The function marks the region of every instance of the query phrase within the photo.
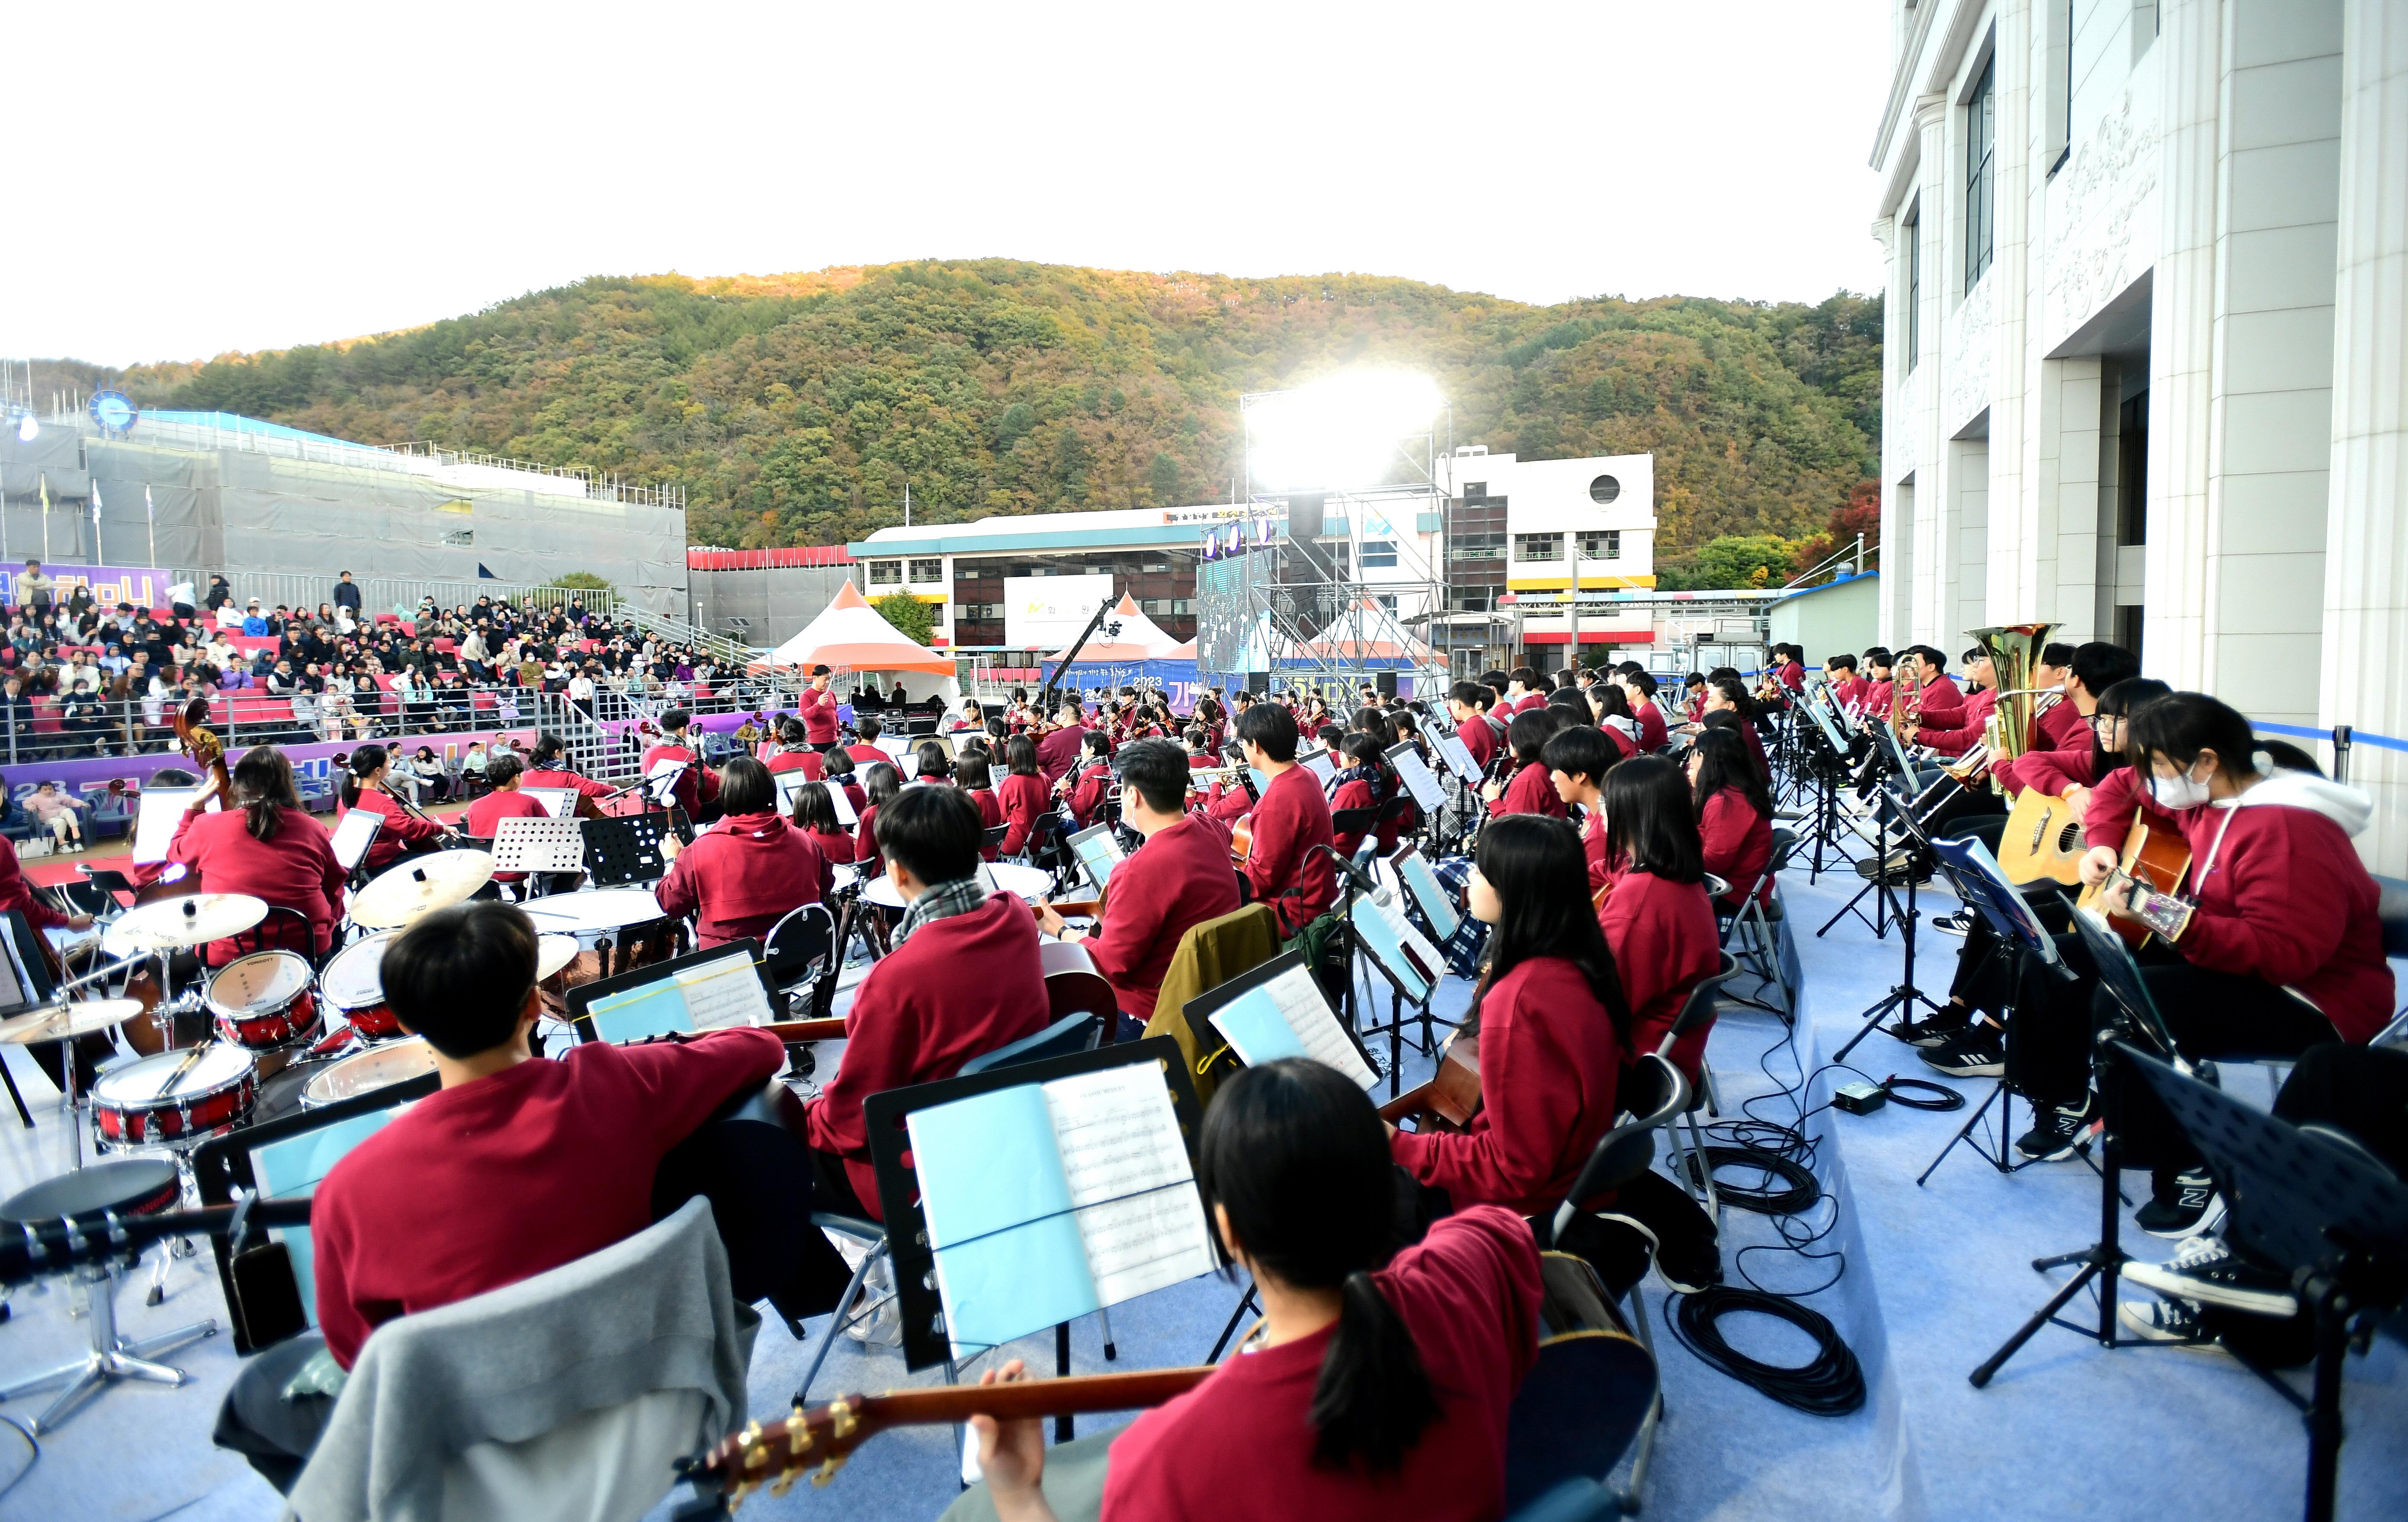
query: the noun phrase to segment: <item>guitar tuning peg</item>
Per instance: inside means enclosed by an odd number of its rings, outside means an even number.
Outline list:
[[[812,1475],[812,1483],[815,1487],[822,1487],[830,1483],[847,1460],[841,1456],[829,1458]]]

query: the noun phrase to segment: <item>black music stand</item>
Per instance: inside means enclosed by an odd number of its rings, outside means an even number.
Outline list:
[[[2311,1396],[2304,1400],[2286,1382],[2252,1362],[2248,1366],[2304,1414],[2310,1438],[2305,1512],[2308,1522],[2331,1522],[2343,1428],[2340,1407],[2341,1371],[2353,1320],[2370,1333],[2375,1317],[2398,1307],[2408,1289],[2408,1185],[2352,1139],[2314,1125],[2299,1126],[2244,1104],[2128,1045],[2119,1053],[2156,1093],[2208,1162],[2229,1206],[2227,1238],[2259,1260],[2289,1270],[2302,1307],[2315,1313],[2316,1351]]]
[[[1312,972],[1302,950],[1283,953],[1197,995],[1182,1006],[1181,1014],[1189,1029],[1197,1052],[1210,1054],[1197,1060],[1195,1071],[1201,1073],[1225,1060],[1232,1073],[1246,1064],[1211,1020],[1211,1017],[1248,992],[1298,970]],[[1331,1016],[1367,1066],[1377,1073],[1378,1065],[1360,1036],[1332,1009]]]
[[[595,888],[605,888],[655,882],[667,873],[670,859],[662,851],[662,838],[673,829],[682,840],[691,840],[682,810],[671,809],[665,813],[649,811],[638,816],[618,816],[582,820],[586,868]]]
[[[690,954],[655,962],[567,989],[565,999],[568,1021],[580,1044],[598,1040],[589,1011],[595,1001],[677,976],[683,972],[739,955],[750,959],[774,1010],[779,990],[767,965],[762,943],[756,938],[745,937]]]
[[[1920,991],[1914,979],[1920,913],[1916,900],[1919,879],[1910,859],[1905,873],[1906,903],[1895,915],[1901,929],[1903,958],[1900,982],[1893,986],[1880,1002],[1866,1011],[1864,1026],[1831,1059],[1832,1063],[1843,1063],[1848,1054],[1892,1009],[1912,1019],[1918,1003],[1937,1014],[1942,1006]],[[1894,853],[1888,844],[1889,831],[1883,827],[1874,878],[1862,892],[1878,889],[1877,906],[1891,904],[1887,868],[1893,855],[1909,856],[1914,849],[1931,850],[1934,843],[1910,813],[1897,808],[1897,798],[1885,787],[1883,812],[1897,814],[1907,839]],[[1815,933],[1820,936],[1853,908],[1854,900]],[[1882,927],[1875,925],[1876,938],[1882,935]]]

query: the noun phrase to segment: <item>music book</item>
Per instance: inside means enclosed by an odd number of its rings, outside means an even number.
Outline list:
[[[1482,780],[1482,771],[1455,732],[1431,729],[1430,733],[1437,749],[1449,767],[1469,786],[1477,788]]]
[[[1426,811],[1435,813],[1443,807],[1445,797],[1443,787],[1411,742],[1402,742],[1384,752],[1385,756],[1418,805]]]
[[[733,954],[683,969],[673,975],[594,1000],[587,1011],[598,1038],[615,1045],[652,1036],[768,1023],[775,1017],[751,958]]]
[[[1312,773],[1326,789],[1335,777],[1338,767],[1327,747],[1320,747],[1313,749],[1299,752],[1295,760]]]
[[[1290,1057],[1309,1058],[1333,1067],[1369,1091],[1380,1081],[1345,1032],[1311,972],[1301,965],[1244,992],[1209,1018],[1249,1068]]]
[[[962,1355],[982,1350],[1214,1270],[1216,1259],[1168,1085],[1154,1061],[1140,1061],[1039,1084],[1019,1085],[914,1112],[906,1120],[948,1334]]]
[[[199,789],[195,789],[152,787],[141,790],[131,858],[136,863],[152,864],[165,861],[178,823]]]
[[[1113,867],[1126,857],[1118,841],[1116,829],[1107,822],[1072,833],[1068,840],[1074,854],[1099,891],[1107,885]]]
[[[369,809],[352,809],[343,815],[334,830],[331,845],[337,861],[348,870],[356,867],[364,859],[376,835],[382,827],[383,816]],[[137,847],[136,861],[142,860]]]
[[[528,788],[523,786],[520,790],[541,804],[549,817],[555,819],[574,818],[574,805],[575,792],[569,789]]]
[[[646,775],[646,792],[654,804],[666,806],[674,803],[678,782],[689,766],[687,761],[671,759],[665,759],[655,762]]]
[[[1391,861],[1414,904],[1441,943],[1452,938],[1461,925],[1461,916],[1428,863],[1413,846],[1404,847]]]
[[[1432,945],[1406,920],[1396,904],[1359,893],[1354,902],[1353,921],[1357,938],[1375,962],[1407,996],[1417,1002],[1426,997],[1434,988],[1446,963]]]
[[[249,1157],[257,1191],[263,1199],[306,1198],[314,1194],[315,1188],[342,1158],[390,1122],[403,1107],[388,1106],[250,1149]],[[269,1239],[285,1244],[307,1324],[314,1329],[318,1324],[314,1277],[314,1251],[308,1227],[271,1228]]]

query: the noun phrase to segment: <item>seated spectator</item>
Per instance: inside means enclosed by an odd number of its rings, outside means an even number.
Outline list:
[[[24,800],[24,807],[41,828],[49,832],[61,850],[81,850],[85,842],[80,823],[76,817],[78,812],[91,807],[88,804],[61,789],[57,782],[46,779],[39,783],[35,793]]]

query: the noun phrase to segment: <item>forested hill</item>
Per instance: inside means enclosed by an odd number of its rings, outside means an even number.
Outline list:
[[[1429,372],[1453,405],[1454,439],[1539,458],[1654,450],[1668,558],[1726,534],[1803,538],[1823,530],[1878,458],[1881,303],[1843,293],[1814,306],[1672,298],[1533,306],[1396,278],[1340,276],[1251,279],[1127,273],[998,261],[918,263],[760,278],[603,277],[505,302],[477,314],[367,340],[135,369],[123,380],[145,404],[236,411],[370,443],[418,441],[685,486],[695,542],[749,546],[840,542],[899,519],[907,477],[917,520],[1225,500],[1240,463],[1240,393],[1300,383],[1352,365],[1384,365]]]

